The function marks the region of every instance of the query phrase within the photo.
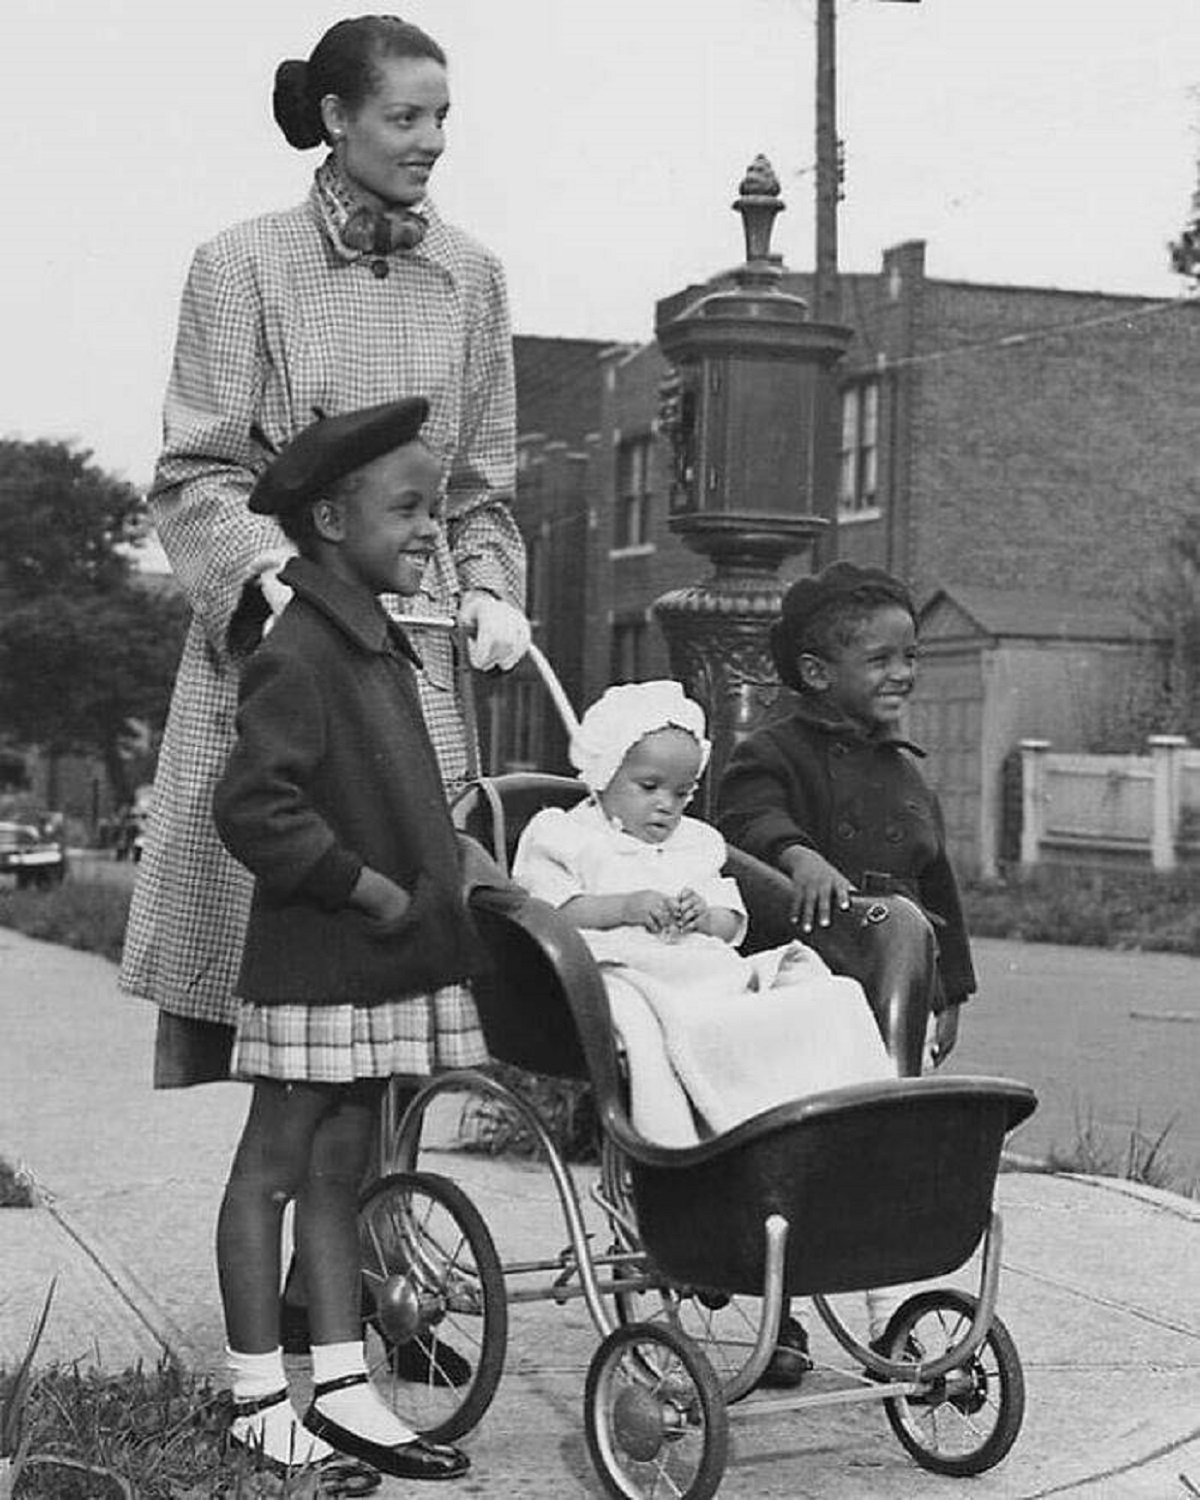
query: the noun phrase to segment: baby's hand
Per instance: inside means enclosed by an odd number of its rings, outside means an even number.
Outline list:
[[[675,901],[675,918],[679,931],[685,933],[699,930],[709,911],[708,905],[704,898],[690,888],[683,888]]]
[[[644,890],[631,893],[625,897],[624,917],[629,925],[640,926],[653,933],[660,933],[675,925],[675,913],[674,904],[670,898],[660,892]]]
[[[791,914],[793,921],[806,933],[811,932],[815,920],[823,927],[828,926],[834,905],[843,910],[848,908],[853,887],[843,874],[814,850],[803,846],[796,845],[785,849],[782,859],[793,886]]]

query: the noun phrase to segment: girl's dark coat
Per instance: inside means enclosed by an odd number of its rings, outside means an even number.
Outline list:
[[[481,970],[481,946],[462,900],[457,846],[434,753],[421,714],[407,639],[367,591],[355,589],[305,558],[295,558],[281,573],[295,597],[245,668],[239,695],[236,744],[214,798],[215,823],[228,850],[257,876],[239,986],[241,998],[260,1003],[369,1003],[423,993]],[[346,903],[364,865],[390,877],[412,895],[412,904],[400,922],[381,928]]]
[[[791,716],[751,733],[733,751],[717,791],[718,826],[732,844],[776,867],[785,848],[799,844],[815,849],[860,889],[882,891],[889,886],[913,897],[934,920],[939,944],[939,971],[944,1000],[957,1003],[975,990],[976,984],[956,881],[946,853],[941,807],[910,757],[924,753],[905,740],[870,735],[851,721],[828,719],[801,700]]]

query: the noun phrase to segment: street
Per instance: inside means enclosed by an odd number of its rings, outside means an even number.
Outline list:
[[[981,992],[963,1011],[959,1045],[947,1067],[958,1073],[996,1073],[1031,1083],[1041,1098],[1038,1112],[1011,1138],[1010,1147],[1019,1153],[1040,1157],[1053,1147],[1068,1150],[1088,1127],[1117,1155],[1124,1157],[1133,1131],[1153,1140],[1169,1125],[1163,1148],[1175,1179],[1165,1184],[1183,1191],[1200,1180],[1200,959],[1174,955],[1133,953],[977,939],[973,944]]]

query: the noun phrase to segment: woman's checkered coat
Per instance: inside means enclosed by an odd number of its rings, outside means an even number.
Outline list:
[[[338,238],[338,206],[321,184],[325,166],[305,204],[234,227],[197,251],[185,289],[164,418],[164,444],[150,500],[159,535],[193,610],[160,758],[151,828],[132,904],[121,975],[122,986],[180,1017],[231,1023],[237,1018],[235,986],[252,888],[251,876],[225,852],[213,827],[210,799],[232,742],[238,674],[227,648],[227,628],[247,582],[291,550],[274,519],[251,514],[245,500],[268,455],[250,433],[254,425],[277,450],[315,418],[412,395],[426,395],[432,408],[423,436],[446,459],[445,532],[421,593],[407,604],[407,613],[447,614],[465,588],[483,587],[521,608],[524,588],[524,550],[509,508],[515,476],[515,413],[510,326],[502,268],[492,254],[429,210],[427,234],[417,249],[390,254],[382,277],[378,259],[347,249]],[[447,786],[461,780],[465,769],[465,736],[455,694],[450,642],[411,631],[424,663],[421,698]],[[469,998],[435,1010],[439,1030],[462,1028],[463,1047],[443,1047],[444,1060],[477,1060],[480,1039]]]

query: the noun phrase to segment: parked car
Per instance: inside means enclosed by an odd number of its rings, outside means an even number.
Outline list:
[[[153,785],[145,785],[138,788],[131,803],[118,813],[114,843],[114,852],[117,860],[130,859],[135,862],[140,860],[145,845],[153,799]]]
[[[62,882],[66,872],[66,847],[61,826],[40,827],[34,823],[0,822],[0,874],[15,874],[17,887],[22,889],[34,886],[46,886]]]

